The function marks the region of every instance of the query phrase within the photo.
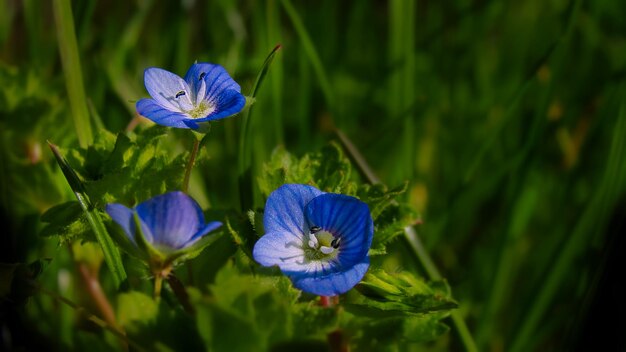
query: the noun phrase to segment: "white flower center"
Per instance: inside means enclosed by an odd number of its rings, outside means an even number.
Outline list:
[[[323,259],[321,258],[331,259],[337,256],[339,251],[338,250],[340,246],[340,237],[336,237],[331,233],[316,226],[313,226],[308,235],[308,245],[307,256],[311,259]]]
[[[204,99],[206,97],[207,89],[205,81],[200,77],[200,85],[197,92],[191,94],[185,90],[181,90],[175,95],[174,99],[182,112],[186,114],[193,119],[205,117],[215,111],[215,106]]]

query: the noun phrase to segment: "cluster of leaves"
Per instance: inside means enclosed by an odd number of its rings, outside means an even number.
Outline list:
[[[457,308],[457,304],[451,297],[450,288],[445,280],[432,282],[426,282],[408,272],[390,274],[378,269],[371,269],[360,284],[356,286],[357,291],[349,294],[345,303],[346,310],[356,316],[373,318],[365,324],[361,321],[356,321],[357,327],[356,331],[362,334],[356,342],[361,343],[364,347],[378,343],[384,345],[399,339],[403,339],[410,342],[421,342],[433,340],[448,330],[448,327],[440,321],[449,315],[451,309]]]
[[[405,343],[431,341],[449,329],[441,322],[457,304],[451,299],[449,288],[445,282],[428,283],[407,272],[391,274],[378,270],[369,273],[357,289],[342,297],[341,304],[330,309],[319,305],[316,299],[293,288],[285,276],[250,275],[233,264],[226,264],[218,273],[214,282],[207,287],[209,294],[195,287],[188,288],[191,306],[196,314],[192,317],[164,302],[158,303],[149,296],[138,292],[122,293],[118,299],[118,311],[120,323],[132,341],[143,347],[158,350],[203,349],[219,351],[258,350],[287,351],[305,347],[309,350],[328,350],[329,336],[340,335],[344,342],[349,342],[356,350],[386,348]]]
[[[120,133],[116,136],[106,131],[101,132],[93,145],[86,148],[75,148],[67,150],[66,157],[68,162],[81,179],[86,193],[95,209],[102,210],[107,203],[117,202],[132,205],[156,195],[164,193],[170,190],[179,189],[183,179],[186,153],[182,153],[172,159],[166,147],[163,147],[167,134],[167,128],[156,126],[134,133]],[[48,223],[40,233],[44,236],[57,236],[63,242],[76,238],[91,240],[90,228],[78,201],[71,201],[53,207],[41,216],[42,221]]]

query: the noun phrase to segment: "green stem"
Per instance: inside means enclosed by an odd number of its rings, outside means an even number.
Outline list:
[[[250,125],[250,119],[253,106],[249,106],[242,114],[242,119],[240,133],[238,165],[239,190],[240,196],[240,204],[242,211],[246,211],[252,207],[252,171],[251,152],[248,142],[251,137]],[[278,43],[266,58],[261,69],[258,74],[250,94],[250,100],[253,102],[275,56],[282,46]]]
[[[413,226],[409,226],[404,229],[405,239],[409,244],[414,253],[424,268],[424,269],[431,280],[441,280],[442,276],[423,245],[416,231]],[[380,183],[380,180],[370,167],[365,159],[351,141],[341,130],[337,129],[335,132],[347,153],[348,153],[359,169],[362,175],[372,184]],[[455,325],[460,338],[467,351],[473,352],[478,351],[476,344],[460,313],[456,309],[451,313],[453,322]]]
[[[54,0],[53,4],[59,48],[72,115],[80,146],[84,148],[93,143],[93,135],[88,112],[86,95],[85,93],[80,62],[72,12],[71,5],[69,0]]]
[[[162,288],[162,284],[163,278],[160,273],[158,273],[155,275],[154,286],[154,297],[155,301],[159,302],[160,300],[160,296]]]
[[[182,191],[186,193],[188,193],[188,188],[191,172],[195,163],[195,160],[199,149],[200,141],[200,140],[196,138],[194,142],[190,156],[187,165],[185,169],[185,173],[183,182],[182,187]]]

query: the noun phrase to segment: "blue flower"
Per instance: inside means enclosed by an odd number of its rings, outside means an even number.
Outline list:
[[[190,128],[196,130],[211,121],[228,117],[241,111],[245,105],[246,99],[240,92],[241,88],[229,75],[221,65],[206,63],[196,63],[191,66],[183,79],[177,75],[159,68],[147,68],[144,73],[144,80],[145,86],[152,99],[142,99],[137,102],[136,107],[138,113],[161,125],[180,128]]]
[[[254,248],[253,255],[255,260],[263,266],[277,265],[292,281],[295,287],[307,292],[322,296],[333,296],[347,292],[363,278],[369,266],[368,252],[373,238],[373,222],[368,206],[356,198],[340,194],[326,193],[307,185],[288,184],[282,186],[270,194],[266,203],[264,218],[265,235],[259,239]]]
[[[203,212],[199,205],[190,197],[184,193],[179,191],[168,193],[151,198],[139,204],[133,210],[121,204],[114,203],[106,205],[106,211],[109,215],[121,228],[126,236],[126,242],[130,242],[131,251],[139,256],[152,261],[151,265],[156,263],[163,267],[168,266],[175,259],[194,250],[200,250],[208,245],[206,238],[215,236],[205,236],[210,232],[219,228],[222,224],[216,221],[205,223]]]

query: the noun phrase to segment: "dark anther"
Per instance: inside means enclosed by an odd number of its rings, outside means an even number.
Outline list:
[[[187,93],[184,91],[179,91],[175,96],[175,98],[180,98],[178,97],[183,96]]]
[[[310,233],[313,234],[314,234],[320,231],[321,229],[322,228],[318,226],[314,226],[310,228]]]
[[[335,248],[335,249],[339,248],[340,244],[340,238],[338,237],[334,239],[331,242],[331,247]]]
[[[205,77],[206,73],[204,72],[202,72],[199,77],[199,80],[201,80]]]

